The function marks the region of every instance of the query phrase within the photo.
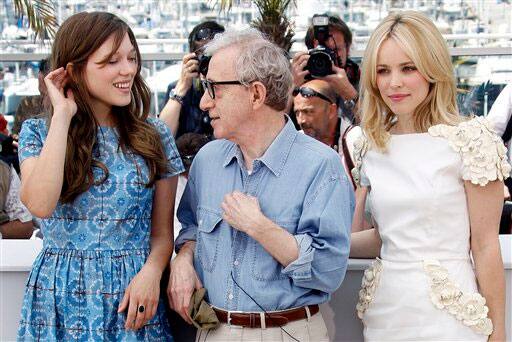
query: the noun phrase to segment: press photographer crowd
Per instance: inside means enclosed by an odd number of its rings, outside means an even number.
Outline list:
[[[108,12],[80,12],[62,22],[53,41],[51,55],[39,63],[39,94],[22,100],[11,131],[5,118],[0,116],[0,230],[2,239],[42,239],[42,246],[26,282],[17,335],[17,341],[334,341],[320,305],[328,303],[345,278],[351,257],[372,260],[363,275],[352,315],[362,321],[362,339],[370,341],[504,341],[511,325],[504,260],[510,260],[499,239],[511,238],[510,170],[508,147],[512,134],[512,84],[506,86],[485,117],[460,114],[453,65],[445,39],[431,20],[419,12],[406,10],[389,14],[371,33],[360,64],[349,58],[354,37],[346,23],[335,14],[314,14],[306,34],[304,50],[291,55],[255,28],[227,29],[212,20],[199,23],[190,33],[178,80],[169,84],[161,113],[150,113],[152,94],[141,74],[141,54],[133,30],[120,18]]]

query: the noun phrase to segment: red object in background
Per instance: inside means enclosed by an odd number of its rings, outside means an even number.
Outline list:
[[[8,123],[3,114],[0,114],[0,133],[2,133],[8,135],[7,129],[7,125]]]

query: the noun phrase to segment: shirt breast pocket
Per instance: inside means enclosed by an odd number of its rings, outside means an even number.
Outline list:
[[[283,266],[269,253],[265,249],[259,242],[252,240],[253,246],[252,275],[253,278],[258,281],[276,281],[289,278],[289,276],[282,273]],[[294,235],[298,223],[293,223],[288,221],[286,222],[276,222],[277,225]]]
[[[214,229],[219,227],[223,217],[220,214],[200,208],[198,210],[198,226],[196,254],[204,270],[211,273],[214,269],[216,265],[218,257],[219,239],[220,229]]]

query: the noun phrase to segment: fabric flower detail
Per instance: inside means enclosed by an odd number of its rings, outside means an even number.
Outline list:
[[[480,319],[474,327],[475,330],[480,331],[485,335],[491,335],[493,331],[493,325],[491,319],[487,318]]]
[[[449,308],[457,303],[462,294],[458,286],[455,285],[448,282],[446,282],[436,286],[432,286],[431,291],[431,299],[435,306],[439,309]]]
[[[354,157],[354,167],[351,171],[352,176],[356,184],[361,185],[361,174],[362,160],[368,149],[368,140],[364,135],[360,135],[354,142],[354,151],[353,149]]]
[[[485,298],[478,293],[471,293],[467,294],[462,292],[457,284],[451,281],[449,278],[447,269],[442,266],[438,260],[424,260],[424,269],[430,280],[430,296],[433,303],[438,309],[445,310],[455,317],[465,325],[471,328],[476,332],[487,336],[491,334],[493,330],[492,322],[487,316],[489,310],[485,303]]]
[[[381,260],[377,258],[368,269],[365,270],[362,280],[362,284],[361,289],[359,292],[359,298],[358,302],[356,306],[357,316],[362,319],[364,313],[369,306],[373,299],[373,297],[379,282],[382,269],[382,264]]]
[[[480,320],[487,317],[488,311],[488,307],[485,305],[486,301],[479,293],[473,293],[471,294],[464,294],[460,299],[461,309],[458,313],[457,318],[463,321],[466,325],[470,326],[477,325]]]
[[[482,117],[476,117],[470,120],[465,121],[456,126],[442,125],[437,125],[430,127],[428,131],[431,136],[438,137],[443,137],[447,139],[450,145],[456,152],[461,154],[463,166],[462,167],[462,178],[478,185],[484,186],[490,181],[499,180],[503,180],[509,177],[511,171],[511,167],[507,160],[506,154],[507,150],[500,138],[495,134],[491,123],[486,119]]]

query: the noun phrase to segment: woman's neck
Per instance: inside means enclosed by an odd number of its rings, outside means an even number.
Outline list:
[[[393,126],[391,127],[390,132],[392,134],[404,134],[417,133],[417,131],[414,126],[414,121],[412,120],[412,116],[405,117],[401,117],[397,116],[397,119]]]
[[[108,109],[104,108],[101,110],[97,110],[93,109],[94,111],[94,116],[99,126],[115,126],[115,121],[111,108]]]

